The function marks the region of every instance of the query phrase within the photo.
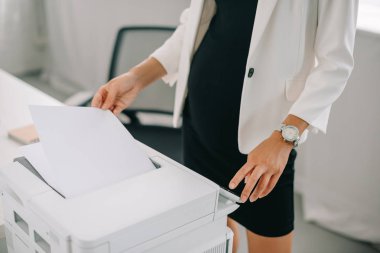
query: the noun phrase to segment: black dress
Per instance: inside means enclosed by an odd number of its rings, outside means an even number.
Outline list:
[[[188,93],[183,114],[183,127],[184,161],[186,166],[226,188],[230,180],[246,161],[247,156],[238,151],[238,126],[241,95],[247,59],[258,0],[216,0],[217,11],[201,44],[193,58],[188,81]],[[253,203],[247,202],[229,216],[251,231],[264,236],[279,236],[289,233],[293,228],[293,163],[295,159],[295,151],[293,151],[286,168],[279,182],[271,194]],[[236,193],[240,195],[243,185],[236,189]]]

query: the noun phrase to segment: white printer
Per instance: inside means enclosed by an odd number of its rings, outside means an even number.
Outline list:
[[[111,253],[148,252],[171,253],[199,252],[216,253],[232,252],[232,233],[226,225],[227,215],[238,208],[238,199],[211,181],[152,149],[144,145],[144,149],[155,164],[157,169],[70,199],[65,199],[40,178],[17,161],[0,171],[1,195],[4,207],[6,239],[9,253]]]

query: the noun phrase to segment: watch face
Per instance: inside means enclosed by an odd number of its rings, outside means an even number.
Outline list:
[[[297,128],[293,126],[286,126],[282,131],[282,135],[285,140],[289,141],[293,141],[297,140],[298,136],[299,136],[299,132]]]

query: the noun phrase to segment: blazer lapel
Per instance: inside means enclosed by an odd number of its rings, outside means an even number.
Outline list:
[[[250,49],[250,54],[254,52],[258,45],[260,41],[268,23],[275,7],[278,0],[259,0],[258,3],[255,19],[254,25],[251,42]]]

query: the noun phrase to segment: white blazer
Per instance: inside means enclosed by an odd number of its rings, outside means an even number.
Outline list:
[[[327,124],[331,106],[342,93],[353,67],[353,52],[355,36],[358,5],[358,0],[259,0],[252,35],[241,99],[238,142],[240,151],[247,154],[275,130],[279,128],[281,122],[290,114],[297,116],[310,124],[310,128],[326,133]],[[192,0],[189,8],[182,13],[179,26],[171,37],[151,55],[161,63],[168,73],[162,80],[172,85],[177,81],[174,111],[174,126],[178,126],[187,92],[187,83],[192,57],[200,44],[216,11],[216,5],[215,0]],[[252,76],[248,74],[253,67],[254,72]]]

